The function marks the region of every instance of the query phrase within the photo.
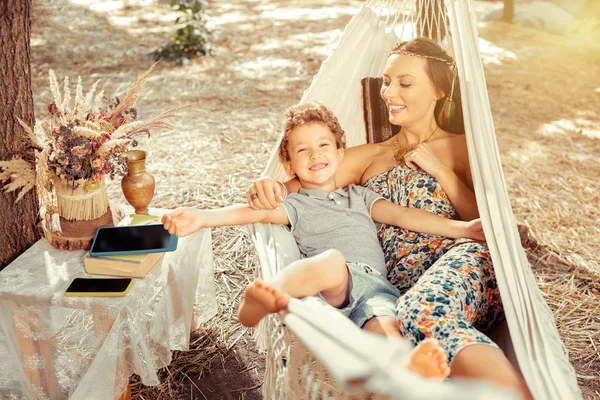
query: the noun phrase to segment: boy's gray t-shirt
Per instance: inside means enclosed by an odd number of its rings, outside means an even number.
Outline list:
[[[376,226],[371,217],[370,211],[373,204],[382,197],[369,189],[355,185],[350,185],[347,192],[340,188],[330,193],[320,189],[300,189],[299,193],[291,193],[282,203],[290,221],[291,231],[295,238],[301,253],[307,257],[315,256],[329,249],[337,249],[343,254],[348,262],[357,262],[366,263],[386,277],[387,273],[384,255],[377,237]]]

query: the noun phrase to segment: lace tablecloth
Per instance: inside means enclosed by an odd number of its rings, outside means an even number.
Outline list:
[[[128,296],[118,298],[64,297],[64,290],[74,277],[87,276],[83,266],[84,251],[67,252],[55,249],[44,239],[40,240],[2,271],[0,276],[0,399],[74,399],[97,400],[116,399],[126,390],[129,376],[134,373],[140,375],[144,384],[155,385],[159,383],[156,370],[168,365],[171,360],[171,350],[187,350],[191,331],[216,314],[217,308],[213,275],[214,271],[210,230],[201,230],[193,235],[180,239],[177,250],[166,254],[162,263],[156,266],[144,279],[136,279]]]

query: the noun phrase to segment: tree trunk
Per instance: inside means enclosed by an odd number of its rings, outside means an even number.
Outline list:
[[[32,0],[12,0],[0,4],[0,69],[0,160],[9,160],[16,154],[21,154],[26,161],[34,162],[34,150],[30,149],[26,153],[22,153],[27,146],[28,136],[26,132],[18,123],[17,117],[21,118],[27,125],[33,127],[35,122],[31,81],[30,55],[31,17]],[[36,226],[39,214],[38,200],[35,190],[31,190],[19,202],[15,203],[18,192],[6,193],[0,186],[0,271],[40,238]]]
[[[513,23],[514,15],[514,0],[504,0],[504,6],[502,20],[509,23]]]

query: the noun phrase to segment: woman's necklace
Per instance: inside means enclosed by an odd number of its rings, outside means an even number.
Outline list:
[[[428,142],[437,131],[440,127],[438,125],[434,130],[429,136],[429,137],[422,142],[416,144],[408,147],[404,147],[399,144],[400,133],[398,134],[396,139],[393,144],[394,148],[394,152],[393,159],[398,165],[405,165],[405,159],[406,154],[414,150],[419,144]],[[407,139],[405,133],[404,135],[405,139]]]

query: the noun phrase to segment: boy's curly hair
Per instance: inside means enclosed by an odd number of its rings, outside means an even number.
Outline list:
[[[289,137],[293,129],[301,125],[312,122],[318,122],[323,124],[329,128],[335,137],[337,149],[346,147],[345,132],[341,127],[336,116],[326,107],[323,104],[313,101],[292,106],[285,113],[283,124],[283,137],[279,149],[279,157],[282,162],[286,162],[290,160],[288,149]]]

